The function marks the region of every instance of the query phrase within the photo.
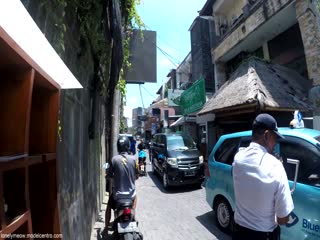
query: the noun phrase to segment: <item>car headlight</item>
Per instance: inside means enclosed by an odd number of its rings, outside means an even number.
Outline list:
[[[167,158],[167,163],[173,166],[176,166],[177,164],[177,158]]]
[[[201,156],[203,155],[199,156],[199,163],[202,164],[204,160],[203,156]]]

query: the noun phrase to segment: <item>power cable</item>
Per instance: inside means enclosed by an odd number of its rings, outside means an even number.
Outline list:
[[[139,84],[139,88],[140,96],[143,108],[144,110],[145,107],[144,106],[142,94],[141,89],[141,84]]]
[[[185,52],[176,48],[172,45],[168,43],[168,42],[161,38],[159,34],[157,32],[157,37],[162,41],[165,43],[170,47],[175,50],[185,54]],[[146,29],[151,30],[152,30],[149,26],[145,25],[146,27]]]
[[[156,97],[149,92],[143,85],[141,85],[142,87],[151,97],[156,98]]]

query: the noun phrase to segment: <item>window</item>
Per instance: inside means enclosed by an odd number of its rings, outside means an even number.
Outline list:
[[[280,154],[283,160],[283,164],[287,174],[289,180],[293,180],[295,172],[295,165],[287,163],[288,158],[300,160],[300,164],[298,178],[298,182],[314,186],[320,187],[320,151],[317,147],[306,141],[302,139],[294,137],[286,136],[285,140],[280,140]]]
[[[234,157],[238,149],[240,138],[233,138],[229,139],[226,139],[218,149],[215,154],[215,160],[219,162],[225,163],[231,165],[234,159]]]
[[[180,135],[177,135],[173,136],[168,136],[167,140],[167,144],[168,150],[182,150],[195,149],[196,147],[196,146],[192,138],[188,136]]]

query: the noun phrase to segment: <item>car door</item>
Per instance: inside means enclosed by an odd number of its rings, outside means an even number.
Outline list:
[[[240,138],[229,138],[224,140],[214,154],[214,161],[209,161],[209,168],[211,177],[208,179],[207,186],[212,191],[211,193],[213,196],[220,195],[220,194],[227,198],[233,209],[234,206],[234,193],[232,173],[232,165],[234,157],[237,151],[239,146]]]
[[[160,151],[159,145],[161,137],[161,135],[155,135],[155,139],[152,148],[153,146],[153,155],[154,163],[156,167],[156,168],[160,169],[159,156],[159,149]]]
[[[292,159],[299,160],[300,162],[299,170],[296,187],[292,195],[294,204],[294,209],[290,217],[289,223],[285,226],[281,226],[281,239],[293,239],[302,240],[306,239],[315,240],[320,240],[320,161],[320,150],[313,144],[297,137],[285,136],[285,139],[280,141],[279,148],[284,167],[286,171],[289,182],[290,188],[293,188],[293,182],[295,174],[295,165],[288,163],[288,159]]]
[[[161,172],[163,172],[166,156],[166,137],[165,135],[161,135],[159,136],[158,151],[157,155],[158,161],[158,168],[159,168]]]

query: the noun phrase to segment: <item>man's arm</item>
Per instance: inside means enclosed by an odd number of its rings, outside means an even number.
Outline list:
[[[288,181],[286,173],[282,164],[281,163],[280,170],[280,175],[278,188],[275,197],[275,207],[277,219],[278,224],[281,225],[287,224],[289,220],[289,216],[291,212],[294,208],[294,206],[292,198]]]
[[[280,225],[284,225],[288,223],[289,219],[289,215],[287,216],[282,218],[278,217],[277,218],[277,223]]]

